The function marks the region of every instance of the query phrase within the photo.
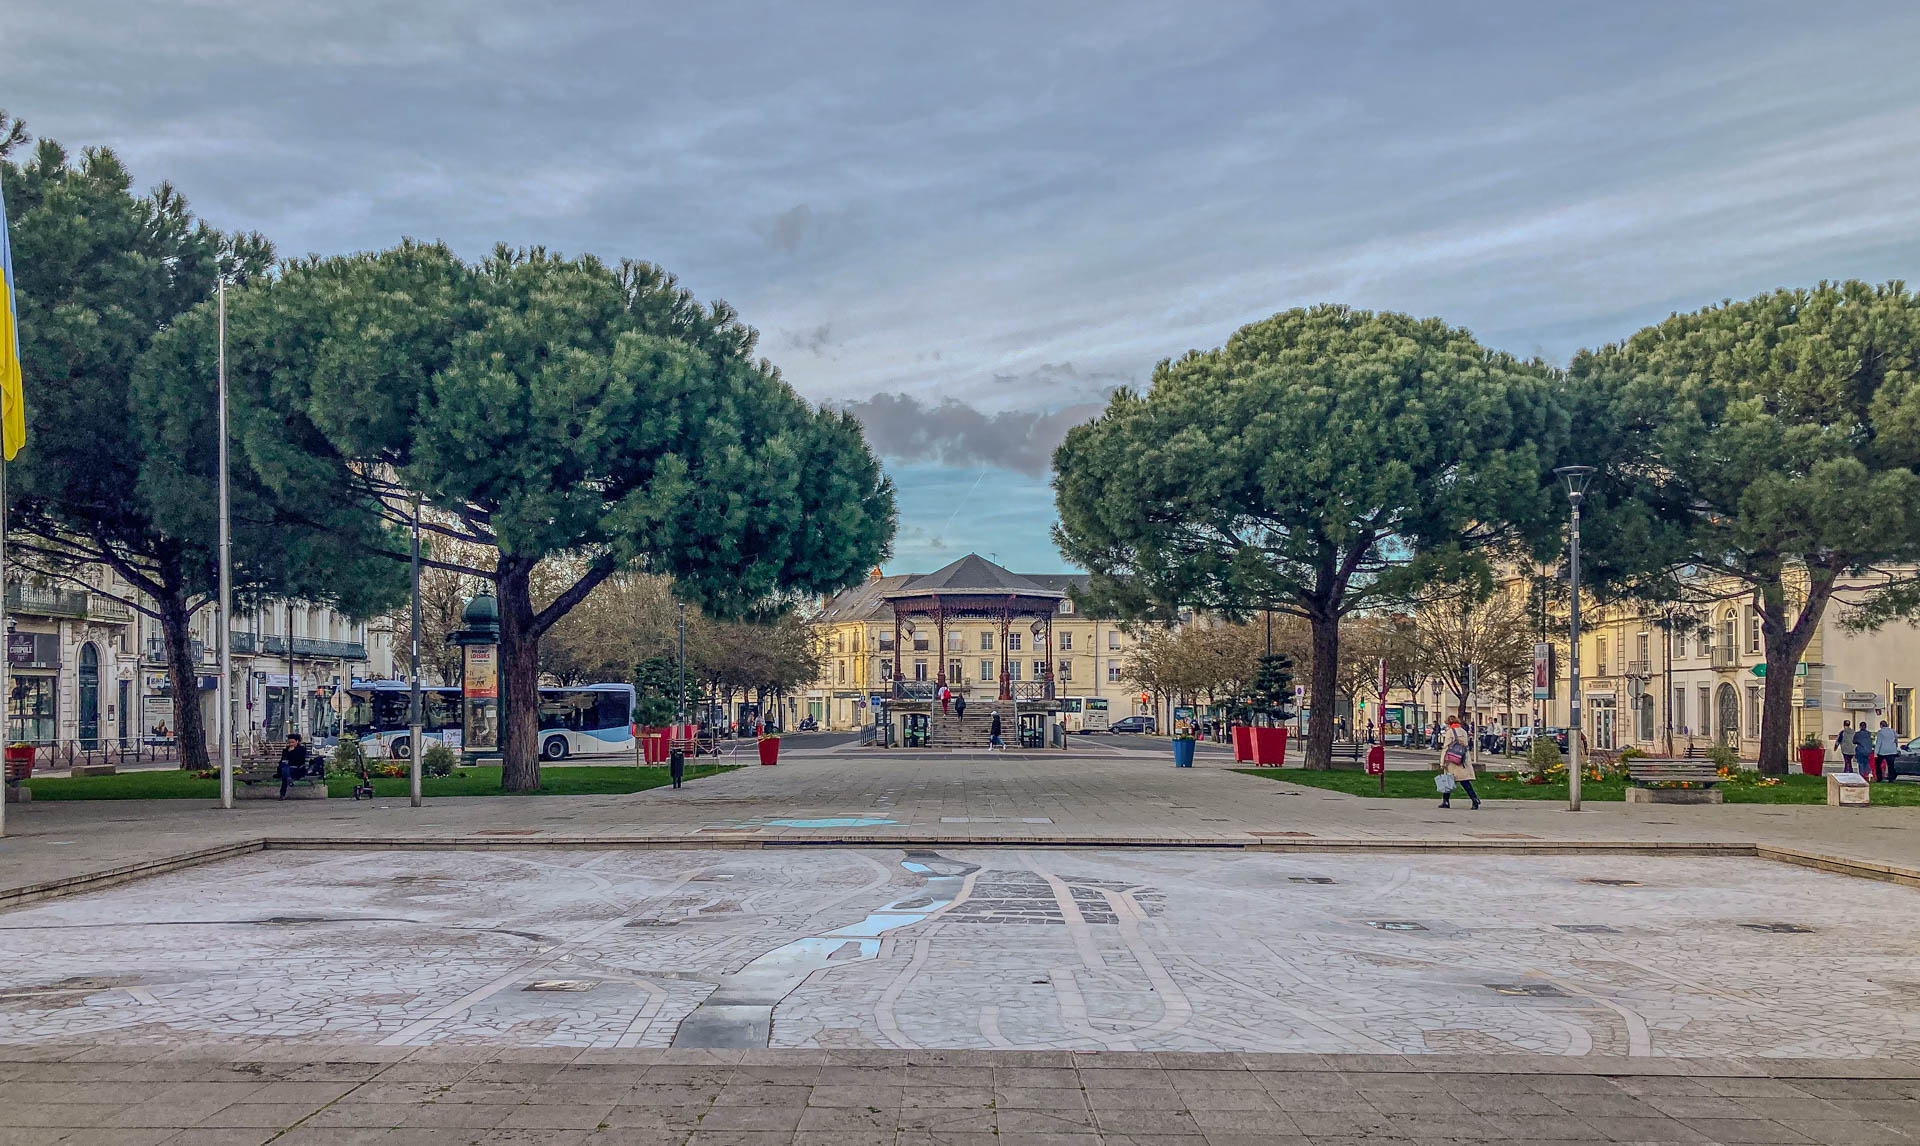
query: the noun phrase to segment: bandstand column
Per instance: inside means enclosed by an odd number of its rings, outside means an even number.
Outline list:
[[[1003,608],[1002,616],[1001,643],[1000,700],[1009,702],[1012,698],[1010,669],[1011,665],[1009,639],[1013,599],[1009,597]]]
[[[937,646],[936,659],[936,687],[946,686],[945,668],[947,662],[946,635],[944,624],[944,606],[936,600],[934,614],[936,625],[936,642]]]

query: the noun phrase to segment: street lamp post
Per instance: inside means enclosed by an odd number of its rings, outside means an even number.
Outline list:
[[[1569,811],[1580,811],[1582,770],[1581,753],[1580,632],[1580,597],[1579,588],[1580,566],[1580,520],[1585,491],[1594,471],[1592,466],[1563,466],[1554,471],[1564,482],[1570,502],[1570,578],[1571,600],[1569,670],[1570,675],[1569,764]]]

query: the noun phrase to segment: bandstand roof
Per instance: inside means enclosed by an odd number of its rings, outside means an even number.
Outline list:
[[[888,594],[891,598],[951,594],[977,595],[981,594],[1064,597],[1062,590],[1043,586],[1030,578],[1013,572],[976,554],[969,554],[932,573],[912,578],[902,587]]]

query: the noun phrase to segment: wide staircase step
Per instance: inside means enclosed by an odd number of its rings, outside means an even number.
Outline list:
[[[929,725],[929,748],[984,748],[990,745],[989,727],[996,704],[992,702],[977,702],[970,700],[964,717],[956,711],[943,711],[938,701],[931,706]],[[1013,735],[1011,709],[1001,712],[1003,740]]]

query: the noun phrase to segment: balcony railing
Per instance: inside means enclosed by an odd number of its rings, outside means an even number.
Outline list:
[[[893,695],[896,700],[933,700],[936,694],[937,682],[929,680],[904,680],[894,682]]]
[[[330,658],[351,661],[367,660],[367,652],[363,643],[296,637],[292,641],[294,657]],[[287,639],[281,635],[259,636],[251,632],[235,631],[230,634],[232,653],[239,655],[286,655]],[[149,637],[146,643],[148,661],[164,662],[167,654],[164,639]],[[192,660],[200,661],[217,651],[196,640],[191,642]]]
[[[22,613],[112,622],[132,621],[133,611],[122,603],[83,591],[16,583],[6,586],[5,603],[9,613]]]
[[[1010,687],[1011,696],[1018,700],[1050,700],[1054,698],[1053,682],[1049,681],[1038,681],[1036,682],[1011,682]]]
[[[1717,645],[1710,650],[1710,666],[1715,669],[1729,669],[1738,667],[1738,658],[1736,650],[1733,645]]]
[[[1625,675],[1633,676],[1646,676],[1651,675],[1651,663],[1647,660],[1633,660],[1626,663]]]

